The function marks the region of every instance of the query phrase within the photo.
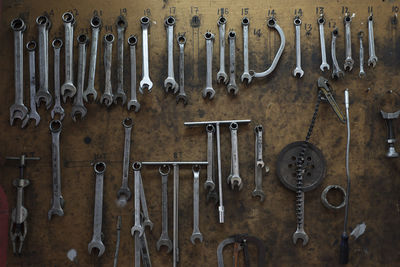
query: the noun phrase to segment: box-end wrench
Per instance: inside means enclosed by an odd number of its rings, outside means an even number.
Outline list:
[[[51,115],[52,119],[54,119],[56,114],[58,114],[61,121],[64,119],[65,113],[65,112],[61,105],[60,84],[60,51],[63,44],[62,40],[57,38],[53,40],[52,44],[54,52],[54,101],[55,103],[53,108],[51,111]]]
[[[199,229],[199,186],[200,180],[199,176],[200,172],[200,166],[195,164],[192,168],[193,176],[193,230],[192,234],[190,238],[192,244],[195,244],[195,240],[197,239],[201,242],[203,241],[203,237]]]
[[[29,118],[27,115],[27,118],[36,120],[35,121],[35,127],[36,125],[37,127],[40,122],[40,116],[37,111],[36,106],[35,97],[36,99],[36,76],[35,65],[36,61],[35,60],[35,56],[36,42],[32,40],[33,41],[29,41],[26,45],[29,55],[29,66],[30,88],[30,107]]]
[[[114,40],[114,35],[110,33],[109,33],[104,36],[104,58],[105,80],[105,86],[103,95],[101,97],[100,102],[101,104],[105,103],[106,107],[110,107],[112,105],[114,96],[113,97],[112,88],[111,75],[112,53],[112,47]]]
[[[140,82],[139,92],[143,95],[143,89],[147,88],[148,92],[152,92],[151,91],[153,84],[151,80],[150,81],[149,68],[149,53],[148,34],[150,23],[150,19],[145,16],[141,18],[142,38],[142,79]]]
[[[165,21],[164,23],[166,28],[167,36],[167,43],[168,65],[168,76],[165,80],[164,82],[165,92],[168,93],[168,91],[172,90],[175,95],[178,92],[179,86],[177,82],[175,81],[174,72],[174,59],[173,55],[174,39],[174,34],[175,18],[171,16],[169,16]]]
[[[207,137],[207,163],[208,161],[207,168],[207,178],[205,183],[204,184],[204,188],[209,191],[213,191],[215,189],[214,168],[214,140],[213,142],[214,137],[215,129],[214,125],[210,124],[209,123],[206,127]]]
[[[263,143],[262,139],[263,133],[263,129],[262,125],[258,125],[254,128],[255,136],[255,188],[252,193],[253,198],[254,197],[259,197],[260,202],[263,202],[265,198],[265,194],[262,188],[263,169],[265,165],[264,161],[263,160]]]
[[[140,200],[141,206],[143,213],[144,219],[142,224],[144,229],[147,225],[152,231],[153,227],[153,222],[150,220],[148,211],[147,204],[145,196],[143,183],[140,171],[139,173],[140,185]]]
[[[232,163],[231,161],[232,171],[232,175],[230,179],[231,187],[233,189],[234,189],[236,185],[240,191],[243,187],[242,179],[239,175],[239,163],[238,142],[237,135],[238,127],[238,123],[234,122],[233,121],[230,125],[231,139],[231,155]]]
[[[131,229],[131,235],[134,236],[136,231],[140,236],[142,236],[144,232],[144,228],[141,223],[140,214],[140,207],[141,201],[140,192],[141,182],[140,184],[141,173],[140,175],[142,164],[139,162],[134,162],[132,166],[132,167],[134,171],[134,225]]]
[[[248,43],[249,35],[248,37],[249,25],[249,19],[246,17],[245,16],[242,20],[243,36],[243,55],[244,69],[243,73],[241,77],[241,80],[242,84],[245,80],[247,83],[248,84],[250,84],[252,80],[252,77],[249,72],[249,68],[248,49]]]
[[[364,32],[362,31],[361,30],[358,34],[359,41],[360,47],[359,54],[360,66],[359,77],[361,78],[363,78],[367,75],[366,74],[364,70],[364,53],[363,42]]]
[[[337,79],[341,77],[344,77],[344,73],[340,68],[337,60],[336,53],[336,41],[338,34],[338,30],[337,28],[333,30],[331,36],[332,34],[331,47],[331,55],[333,64],[332,73],[332,77],[333,79]]]
[[[170,172],[170,168],[169,165],[164,165],[159,167],[159,172],[161,176],[162,184],[162,232],[160,237],[156,244],[157,250],[158,251],[160,251],[161,246],[166,246],[167,248],[167,253],[170,253],[172,250],[172,242],[168,234],[168,176]]]
[[[235,60],[236,40],[236,34],[234,31],[230,31],[228,35],[229,46],[230,64],[229,74],[230,74],[229,82],[227,86],[227,91],[235,96],[236,96],[239,90],[239,89],[236,83],[236,65]]]
[[[13,125],[15,119],[19,119],[24,122],[24,121],[28,115],[28,108],[24,105],[23,100],[24,95],[23,92],[23,33],[26,29],[26,25],[21,18],[17,18],[11,21],[11,27],[14,32],[14,68],[15,90],[15,102],[10,108],[10,125]]]
[[[131,196],[131,192],[128,185],[129,165],[130,154],[131,142],[131,135],[133,124],[133,120],[130,118],[125,118],[122,122],[122,124],[124,128],[125,133],[124,146],[123,165],[122,184],[120,188],[117,193],[117,197],[119,202],[122,206],[126,206],[126,201],[130,200]]]
[[[94,170],[96,175],[95,196],[94,214],[94,218],[93,233],[92,239],[88,245],[88,250],[90,255],[94,247],[95,248],[98,249],[98,258],[105,252],[105,247],[102,241],[102,224],[103,202],[103,189],[104,175],[106,168],[106,164],[103,162],[97,162],[94,166]]]
[[[130,79],[131,95],[131,99],[128,101],[127,106],[128,110],[130,110],[132,106],[135,107],[135,112],[138,112],[140,109],[140,104],[137,99],[136,86],[136,52],[137,38],[135,35],[131,35],[128,39],[128,44],[130,48],[130,72],[131,76]]]
[[[321,14],[317,21],[319,26],[320,41],[321,53],[321,58],[322,62],[320,66],[321,71],[329,70],[330,68],[329,64],[327,62],[326,55],[325,38],[324,29],[324,25],[326,21],[324,16],[325,15]]]
[[[86,116],[87,110],[84,105],[83,98],[83,93],[85,77],[86,63],[86,49],[89,41],[87,35],[82,34],[77,37],[79,48],[78,59],[78,63],[77,86],[77,92],[74,99],[73,105],[71,111],[71,117],[75,123],[78,116],[82,119]]]
[[[215,91],[212,86],[212,69],[213,53],[213,49],[214,35],[210,32],[206,32],[204,35],[206,42],[206,65],[207,69],[206,76],[206,87],[203,89],[202,94],[203,98],[209,97],[209,99],[211,99],[215,96]]]
[[[65,12],[62,16],[63,21],[65,30],[65,81],[61,88],[61,94],[63,97],[64,104],[69,96],[71,99],[76,93],[76,88],[73,82],[73,35],[75,20],[74,15],[70,12]]]
[[[304,71],[302,70],[301,63],[301,44],[300,40],[301,36],[301,32],[300,31],[302,22],[300,18],[301,17],[296,16],[294,19],[295,30],[296,46],[296,66],[293,72],[293,76],[299,78],[300,78],[304,75]]]
[[[229,80],[227,73],[226,75],[225,66],[225,30],[227,19],[221,16],[218,20],[217,23],[219,30],[219,47],[220,65],[219,70],[217,74],[217,82],[219,83],[224,82],[222,83],[227,84]]]
[[[122,99],[121,100],[123,106],[125,104],[127,99],[126,94],[124,90],[123,77],[124,54],[124,38],[125,32],[127,25],[128,27],[127,22],[124,16],[119,16],[117,19],[116,23],[117,31],[117,90],[114,96],[114,103],[116,104],[118,103],[118,99]]]
[[[369,53],[368,66],[372,66],[373,68],[375,67],[378,60],[378,59],[375,53],[374,35],[373,26],[373,16],[372,11],[370,15],[368,18],[368,31],[369,49]]]
[[[95,101],[97,97],[97,91],[94,87],[95,77],[96,66],[97,52],[99,34],[101,27],[101,19],[97,16],[93,16],[90,22],[91,27],[92,31],[91,52],[89,62],[88,83],[88,85],[86,89],[83,93],[83,97],[86,102],[88,102],[88,96],[91,95],[93,96],[93,101]]]
[[[176,101],[178,104],[180,100],[182,100],[184,105],[187,105],[188,101],[188,99],[184,89],[184,67],[185,69],[184,62],[184,51],[186,40],[185,36],[184,35],[180,35],[177,37],[177,41],[179,48],[179,92],[177,96],[176,97]]]
[[[63,208],[64,204],[64,200],[61,193],[61,171],[60,160],[61,162],[60,155],[60,136],[62,128],[62,123],[58,120],[52,120],[49,126],[52,138],[52,169],[53,187],[52,206],[48,213],[48,218],[50,221],[53,215],[63,216],[64,214]]]
[[[344,65],[344,70],[347,71],[351,71],[353,67],[354,61],[352,58],[351,38],[351,27],[352,17],[348,14],[346,14],[344,18],[345,32],[345,36],[346,52],[346,57]]]

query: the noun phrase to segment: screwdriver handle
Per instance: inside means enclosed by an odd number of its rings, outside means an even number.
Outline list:
[[[349,238],[346,232],[345,232],[341,234],[340,251],[340,258],[339,263],[342,264],[347,264],[348,262],[349,257],[349,253],[348,238]]]

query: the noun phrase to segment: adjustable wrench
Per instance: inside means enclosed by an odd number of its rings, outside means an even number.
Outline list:
[[[128,185],[129,165],[130,154],[131,140],[131,133],[133,124],[133,120],[130,118],[125,118],[122,122],[125,132],[124,146],[123,165],[122,184],[120,188],[117,193],[117,197],[120,202],[121,203],[125,205],[127,200],[128,201],[131,197],[131,192]]]
[[[77,92],[74,99],[73,105],[71,111],[71,115],[74,122],[75,122],[78,115],[80,116],[80,119],[83,119],[87,115],[87,110],[83,102],[83,92],[85,76],[86,64],[86,51],[87,45],[89,41],[87,36],[84,34],[80,34],[77,39],[79,45],[78,64],[77,87]]]
[[[203,241],[203,237],[199,229],[199,185],[200,181],[199,180],[200,166],[195,164],[192,168],[193,174],[193,231],[190,239],[193,245],[194,243],[195,245],[195,241],[197,238],[201,242]]]
[[[187,105],[188,101],[184,88],[184,51],[186,40],[185,36],[184,35],[180,35],[177,37],[177,41],[179,46],[180,51],[179,56],[179,92],[176,98],[177,103],[179,103],[179,99],[183,101],[184,105]]]
[[[203,98],[209,97],[209,100],[213,98],[215,94],[215,91],[212,86],[212,67],[213,51],[213,47],[214,35],[210,32],[206,32],[204,36],[206,41],[206,59],[207,64],[206,83],[206,87],[203,89],[202,94]]]
[[[340,77],[344,77],[344,72],[341,70],[337,61],[336,54],[336,41],[338,34],[338,30],[337,28],[332,31],[331,51],[331,55],[333,64],[332,73],[332,77],[333,79],[337,79]]]
[[[93,96],[93,101],[95,101],[97,97],[97,91],[94,87],[95,77],[96,63],[97,55],[98,39],[101,26],[101,19],[97,16],[93,16],[90,22],[91,27],[92,31],[91,50],[91,52],[89,62],[88,83],[88,85],[86,89],[83,93],[83,97],[86,102],[88,102],[88,96],[91,95]]]
[[[366,74],[364,70],[364,55],[363,42],[363,38],[364,34],[361,30],[358,34],[360,46],[360,51],[359,55],[360,65],[359,77],[362,78],[366,76]]]
[[[227,84],[229,80],[228,81],[228,76],[225,71],[225,34],[226,18],[225,18],[221,16],[218,20],[217,24],[219,29],[219,44],[220,68],[217,74],[217,82],[219,83],[224,82],[222,83]]]
[[[173,52],[174,34],[175,18],[171,16],[165,20],[165,25],[167,33],[167,38],[168,60],[168,76],[165,80],[164,83],[165,91],[167,94],[169,90],[173,90],[174,95],[178,92],[179,87],[174,77],[174,64]]]
[[[26,28],[24,21],[20,18],[15,18],[11,23],[11,27],[14,32],[14,62],[15,66],[14,70],[15,82],[15,102],[10,108],[10,125],[13,125],[15,119],[19,119],[23,121],[22,126],[27,125],[24,121],[28,115],[28,108],[24,105],[23,100],[23,38],[23,33]]]
[[[172,242],[169,237],[168,232],[168,176],[170,172],[170,168],[169,165],[159,166],[159,173],[161,174],[162,184],[162,232],[160,237],[156,244],[157,246],[157,251],[160,251],[161,246],[166,246],[168,250],[167,249],[167,253],[170,253],[172,250]]]
[[[297,15],[294,20],[296,41],[296,67],[293,72],[294,77],[300,78],[304,75],[304,71],[302,70],[301,63],[301,50],[300,35],[300,31],[302,22],[300,18]]]
[[[135,35],[131,35],[128,39],[128,44],[130,48],[130,62],[131,80],[130,78],[131,86],[131,99],[127,102],[127,107],[129,111],[133,105],[135,108],[135,112],[138,112],[140,109],[140,104],[137,99],[136,90],[136,49],[137,39]]]
[[[239,90],[236,83],[236,75],[235,70],[236,66],[235,59],[235,55],[236,43],[235,45],[236,38],[236,34],[234,31],[230,31],[228,35],[229,44],[230,64],[230,71],[229,69],[230,75],[229,82],[227,86],[227,89],[228,93],[231,93],[236,96]]]
[[[125,104],[127,99],[123,86],[123,76],[124,54],[124,37],[127,24],[125,17],[121,16],[120,15],[117,19],[116,23],[117,31],[117,91],[114,96],[114,103],[117,104],[119,98],[120,99],[121,99],[123,105]]]
[[[369,48],[369,53],[368,66],[370,66],[375,67],[378,60],[378,59],[375,53],[374,35],[373,26],[373,16],[372,11],[370,15],[368,18],[368,30]]]
[[[64,204],[64,200],[61,193],[61,183],[60,150],[60,134],[62,129],[62,125],[61,121],[57,120],[52,120],[50,123],[50,130],[52,137],[52,167],[53,185],[53,189],[52,206],[48,213],[48,218],[50,221],[53,215],[63,216],[64,214],[63,208]]]
[[[150,23],[150,19],[146,16],[141,18],[142,38],[142,79],[140,82],[139,92],[143,95],[143,89],[146,88],[150,93],[153,85],[152,81],[150,80],[149,71],[149,55],[148,38],[148,34]]]
[[[99,257],[104,253],[105,247],[102,241],[102,223],[103,201],[103,189],[104,173],[106,169],[106,164],[103,162],[97,162],[94,166],[94,170],[96,174],[95,196],[94,217],[93,234],[91,242],[88,245],[88,250],[90,255],[93,248],[99,249],[98,256]]]
[[[344,65],[344,70],[347,71],[351,71],[353,67],[354,61],[352,58],[351,41],[351,25],[352,17],[348,14],[346,14],[344,18],[345,30],[346,51],[346,57]]]
[[[322,62],[320,66],[321,71],[329,70],[330,68],[329,64],[327,62],[326,55],[325,40],[324,29],[325,19],[323,14],[321,14],[317,22],[318,22],[319,26],[320,40],[321,54],[321,58]]]
[[[60,51],[63,44],[62,40],[57,38],[53,40],[52,44],[54,52],[54,101],[55,103],[53,108],[51,112],[51,116],[53,120],[55,118],[55,114],[59,114],[60,120],[62,121],[65,115],[65,114],[64,110],[61,105],[60,90]]]
[[[140,175],[141,166],[142,166],[140,162],[137,162],[133,163],[132,167],[134,171],[134,225],[131,229],[131,235],[134,236],[136,231],[141,237],[143,235],[144,231],[144,229],[141,223],[140,214],[140,204],[141,200],[140,193],[140,185],[141,187],[140,179],[141,173]]]
[[[36,108],[36,104],[35,100],[36,96],[36,88],[35,67],[35,56],[36,42],[32,40],[27,43],[26,46],[27,49],[29,54],[29,62],[30,84],[30,110],[29,114],[27,118],[36,120],[35,121],[35,127],[36,125],[37,127],[40,122],[40,116],[37,111]]]
[[[140,171],[139,173],[140,187],[140,200],[141,206],[143,213],[144,219],[142,223],[143,227],[144,230],[147,225],[152,231],[153,225],[149,217],[148,211],[147,204],[145,196],[143,183]]]
[[[36,103],[38,107],[39,107],[42,100],[44,100],[46,105],[46,109],[50,108],[52,104],[52,97],[49,92],[48,85],[48,30],[51,22],[49,20],[46,16],[40,16],[36,19],[36,23],[38,27],[38,31],[39,37],[38,36],[39,45],[38,43],[39,49],[39,89],[36,93]]]
[[[242,20],[243,36],[243,54],[244,70],[242,75],[241,78],[242,84],[246,79],[247,84],[250,84],[252,80],[252,77],[249,72],[249,68],[248,49],[248,42],[249,36],[248,38],[249,19],[246,17],[245,16]]]
[[[215,128],[213,124],[209,124],[206,126],[207,138],[207,163],[208,161],[207,168],[207,177],[206,181],[204,185],[204,188],[210,190],[208,191],[212,191],[215,189],[214,174],[214,146],[213,137],[215,132]]]
[[[240,190],[244,187],[243,186],[242,180],[239,175],[239,163],[238,144],[237,135],[238,127],[238,123],[234,122],[233,121],[230,125],[231,139],[231,159],[232,173],[229,180],[231,185],[232,190],[236,186],[237,186],[239,191]]]
[[[106,107],[110,107],[112,105],[114,96],[113,95],[112,90],[111,75],[112,53],[112,45],[114,41],[114,37],[113,34],[109,33],[104,36],[104,57],[105,79],[105,87],[104,92],[100,100],[100,103],[105,103]]]
[[[262,137],[263,133],[263,129],[262,125],[259,125],[254,128],[255,136],[255,188],[252,193],[253,198],[254,197],[258,197],[260,198],[260,202],[263,202],[265,198],[265,193],[263,192],[262,185],[263,167],[264,169],[265,164],[263,160],[263,156],[262,151],[263,153],[262,145],[263,147]]]
[[[65,12],[62,16],[63,21],[65,30],[65,81],[61,88],[61,94],[63,97],[64,104],[69,96],[71,99],[76,93],[76,88],[73,82],[73,35],[75,20],[74,15],[70,12]]]

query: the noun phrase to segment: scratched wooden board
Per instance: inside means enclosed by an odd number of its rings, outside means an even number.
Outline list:
[[[8,266],[75,266],[66,257],[68,249],[77,249],[78,266],[112,266],[116,241],[116,217],[122,215],[121,245],[119,255],[119,266],[134,266],[134,246],[130,231],[133,224],[133,200],[124,209],[116,205],[116,193],[121,184],[124,131],[120,121],[130,115],[135,123],[132,136],[131,160],[151,161],[186,160],[206,160],[206,135],[203,127],[190,129],[183,126],[184,121],[239,119],[252,119],[251,125],[239,125],[240,172],[245,184],[241,193],[231,191],[224,182],[225,224],[219,224],[215,206],[205,203],[205,190],[200,188],[200,228],[205,241],[194,246],[189,242],[192,231],[192,174],[190,168],[181,168],[179,239],[181,266],[217,266],[216,247],[222,240],[233,234],[246,232],[265,241],[267,266],[317,265],[336,266],[338,261],[338,249],[343,226],[343,210],[333,212],[323,207],[320,201],[321,191],[329,184],[345,185],[345,156],[346,130],[326,103],[321,105],[311,141],[322,150],[327,162],[327,174],[321,186],[305,195],[305,229],[311,239],[306,247],[292,245],[292,235],[296,227],[295,194],[283,187],[275,174],[277,155],[286,144],[305,138],[316,99],[316,81],[320,74],[320,52],[317,14],[323,9],[326,15],[325,36],[330,65],[330,34],[335,26],[339,29],[337,53],[341,67],[344,60],[344,35],[343,16],[346,11],[354,15],[352,26],[352,46],[356,67],[341,80],[332,82],[338,104],[343,108],[343,89],[350,88],[350,112],[352,131],[350,168],[352,179],[352,191],[349,215],[349,231],[362,222],[367,223],[366,233],[357,239],[350,238],[350,266],[390,266],[400,262],[399,169],[397,160],[386,159],[386,129],[378,110],[396,111],[400,102],[398,97],[400,57],[397,16],[399,1],[317,1],[256,1],[236,3],[229,1],[67,1],[61,4],[50,1],[4,1],[2,5],[0,37],[4,40],[0,54],[2,59],[0,84],[2,89],[0,116],[1,130],[0,137],[1,156],[17,156],[24,153],[41,157],[40,162],[29,162],[25,173],[32,183],[25,191],[25,205],[29,211],[28,232],[21,257],[14,256],[9,245]],[[43,119],[37,129],[32,125],[25,129],[9,126],[9,106],[14,102],[13,67],[13,34],[9,26],[12,19],[21,15],[28,26],[23,40],[37,39],[36,17],[47,12],[53,24],[48,38],[63,37],[61,14],[70,9],[76,17],[75,37],[82,32],[90,34],[89,21],[95,12],[103,19],[102,37],[107,32],[117,33],[114,25],[117,15],[124,14],[129,22],[125,37],[138,34],[138,77],[141,72],[141,33],[139,19],[146,14],[151,18],[150,37],[150,74],[154,84],[151,94],[138,95],[142,107],[140,113],[128,112],[125,107],[115,106],[109,109],[94,103],[87,105],[88,113],[84,120],[73,124],[70,115],[71,103],[64,105],[67,112],[61,135],[62,191],[65,201],[65,216],[47,220],[52,188],[51,163],[51,142],[48,126],[51,114],[42,107],[38,110]],[[163,21],[169,14],[176,17],[175,37],[178,32],[186,34],[187,40],[185,51],[185,88],[189,98],[188,106],[176,105],[174,96],[165,94],[162,86],[167,69],[166,36]],[[241,89],[237,97],[228,96],[225,87],[215,82],[219,59],[217,19],[223,13],[227,20],[227,30],[234,29],[237,33],[237,81]],[[142,173],[148,206],[154,229],[147,234],[153,266],[171,266],[172,254],[156,251],[156,244],[161,232],[161,180],[156,167],[144,167]],[[249,87],[238,82],[243,64],[241,18],[245,15],[250,19],[249,54],[250,68],[260,71],[270,65],[280,43],[278,33],[266,27],[267,16],[274,15],[287,36],[285,50],[275,71],[267,78],[254,80]],[[91,163],[100,159],[107,163],[104,185],[103,229],[106,252],[101,258],[88,254],[87,247],[92,235],[95,178]],[[265,202],[261,203],[251,197],[254,175],[253,127],[260,122],[265,129],[264,158],[271,171],[264,181]],[[367,20],[370,7],[374,11],[376,52],[379,60],[375,69],[366,68],[367,76],[364,80],[358,78],[358,31],[365,31],[364,47],[366,61],[368,57]],[[203,35],[208,29],[215,34],[213,77],[217,93],[213,101],[204,100],[200,93],[205,84],[205,43]],[[295,51],[293,18],[296,13],[302,16],[302,60],[305,74],[301,80],[291,76],[295,63]],[[16,191],[11,181],[19,175],[16,163],[2,161],[1,184],[8,197],[10,208],[15,207]],[[226,126],[221,129],[222,172],[224,181],[230,170],[230,135]],[[96,88],[101,91],[104,87],[103,46],[99,45]],[[169,184],[169,234],[172,238],[172,178]],[[125,58],[125,91],[129,90],[129,60]],[[50,88],[53,88],[53,52],[50,47]],[[27,55],[25,56],[25,101],[28,97]],[[233,248],[226,248],[225,263],[231,265]],[[255,261],[255,248],[250,246],[251,262]],[[177,74],[178,50],[175,44],[175,69]],[[206,171],[203,167],[200,178],[204,182]],[[113,70],[114,88],[116,79],[114,63]],[[130,186],[133,190],[133,180],[130,172]],[[75,42],[75,62],[77,62],[77,51]]]

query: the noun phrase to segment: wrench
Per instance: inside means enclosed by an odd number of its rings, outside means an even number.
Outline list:
[[[184,49],[186,41],[186,39],[184,35],[180,35],[177,37],[177,41],[179,46],[180,51],[179,56],[179,93],[176,97],[177,104],[178,102],[179,104],[179,100],[183,100],[184,105],[187,105],[188,101],[184,88]]]
[[[176,267],[180,260],[179,239],[179,167],[178,163],[173,165],[174,169],[174,174],[173,195],[173,267]]]
[[[173,90],[174,95],[178,92],[179,86],[175,80],[174,75],[174,64],[173,52],[174,34],[175,18],[171,16],[165,20],[165,25],[167,33],[167,37],[168,59],[168,76],[165,80],[164,83],[165,91],[167,94],[169,90]]]
[[[337,28],[332,31],[331,51],[332,60],[333,64],[332,73],[332,77],[333,79],[337,79],[340,77],[344,77],[344,72],[341,70],[337,61],[336,54],[336,41],[338,34],[338,30]]]
[[[98,257],[99,257],[105,252],[105,247],[102,241],[102,223],[103,201],[103,187],[104,175],[106,168],[106,164],[103,162],[97,162],[94,166],[94,170],[96,174],[95,198],[94,217],[93,234],[91,242],[88,245],[88,250],[90,255],[94,247],[99,250]]]
[[[193,232],[190,239],[193,245],[194,243],[195,245],[195,241],[197,238],[201,242],[203,241],[203,237],[199,229],[199,180],[200,166],[195,164],[192,168],[193,174],[193,224]]]
[[[368,29],[369,47],[369,53],[368,66],[372,66],[373,68],[375,67],[378,60],[378,59],[375,53],[374,35],[373,26],[373,16],[372,11],[370,15],[368,18]]]
[[[141,237],[143,235],[144,231],[144,229],[141,223],[140,216],[140,204],[141,200],[140,193],[140,174],[141,166],[142,166],[140,162],[137,162],[133,163],[132,167],[134,171],[134,209],[135,207],[134,214],[134,225],[131,229],[131,235],[134,236],[136,231]]]
[[[302,70],[301,63],[301,50],[300,35],[300,31],[302,22],[301,20],[297,15],[294,20],[296,40],[296,67],[293,72],[294,77],[300,78],[304,75],[304,71]]]
[[[353,67],[354,61],[352,58],[351,41],[351,25],[352,17],[348,14],[346,14],[344,20],[345,27],[345,31],[346,51],[346,57],[344,65],[344,70],[347,71],[351,71]]]
[[[170,172],[170,168],[169,165],[164,165],[159,167],[159,173],[161,174],[162,184],[162,232],[160,237],[156,244],[157,246],[157,251],[160,251],[161,246],[166,246],[168,250],[167,249],[167,253],[170,253],[172,250],[172,242],[169,237],[168,232],[168,176]]]
[[[128,39],[128,44],[130,47],[130,53],[131,73],[131,98],[127,105],[128,110],[130,110],[133,105],[135,108],[135,112],[138,112],[140,109],[140,104],[137,99],[136,92],[136,51],[137,39],[135,35],[131,35]]]
[[[35,100],[38,107],[43,99],[46,105],[46,109],[50,108],[52,104],[52,97],[49,91],[48,84],[48,31],[50,24],[49,19],[45,16],[40,16],[36,19],[36,23],[38,27],[38,32],[39,36],[38,38],[39,42],[38,47],[39,45],[39,89],[36,93],[36,98]]]
[[[64,104],[68,97],[73,98],[77,91],[75,86],[73,83],[73,30],[75,22],[75,18],[71,12],[65,12],[62,16],[63,21],[65,30],[65,81],[61,88],[61,94],[63,97]]]
[[[60,120],[62,121],[65,115],[64,109],[63,109],[61,105],[60,92],[60,51],[63,44],[62,40],[57,38],[53,40],[52,44],[54,52],[54,97],[55,103],[53,108],[51,112],[51,116],[53,120],[55,118],[55,114],[59,114]]]
[[[230,68],[229,72],[230,72],[229,84],[227,85],[227,89],[228,93],[231,93],[236,96],[239,90],[236,83],[236,78],[235,71],[236,65],[235,60],[236,38],[236,34],[234,31],[230,31],[228,35],[229,44],[230,52]]]
[[[119,201],[124,204],[131,198],[131,192],[128,185],[129,165],[130,154],[131,140],[131,133],[133,124],[133,120],[130,118],[125,118],[122,122],[125,132],[124,146],[123,165],[122,184],[120,188],[117,193],[117,197]]]
[[[80,34],[77,39],[79,46],[79,57],[78,64],[77,87],[77,92],[74,99],[73,105],[71,111],[71,115],[74,122],[75,122],[78,114],[82,120],[87,114],[87,110],[84,105],[83,100],[83,92],[85,76],[86,62],[86,51],[87,45],[89,41],[87,36],[84,34]]]
[[[27,118],[36,120],[35,121],[35,127],[36,125],[37,127],[40,122],[40,116],[37,111],[36,108],[36,104],[35,100],[36,96],[36,88],[35,67],[35,56],[36,42],[32,40],[32,41],[27,42],[26,47],[29,53],[29,62],[30,84],[30,111],[29,116],[25,117]]]
[[[120,214],[117,218],[117,228],[116,226],[117,233],[116,248],[115,252],[114,257],[113,267],[117,267],[118,261],[119,250],[120,244],[120,237],[121,223],[122,219]]]
[[[147,205],[146,199],[145,197],[144,188],[142,180],[141,174],[139,171],[140,185],[140,197],[141,207],[143,211],[144,220],[142,224],[144,230],[147,225],[152,231],[153,225],[153,224],[149,218],[148,210]]]
[[[19,119],[23,121],[22,126],[27,123],[24,121],[28,115],[28,111],[27,107],[23,104],[23,33],[26,28],[24,21],[20,18],[15,18],[11,23],[11,27],[14,32],[14,58],[15,66],[14,70],[15,80],[15,102],[10,108],[10,125],[13,125],[15,119]]]
[[[265,194],[262,188],[262,178],[263,174],[262,172],[265,165],[264,160],[263,162],[262,148],[263,144],[262,141],[263,129],[262,125],[257,125],[254,130],[255,134],[255,188],[252,193],[253,198],[254,197],[259,197],[260,202],[263,202],[265,198]],[[269,171],[269,167],[266,167],[266,170]]]
[[[146,16],[141,18],[142,38],[142,69],[142,79],[140,82],[139,92],[143,95],[143,88],[147,88],[148,92],[152,92],[151,91],[153,84],[151,80],[150,81],[149,70],[149,55],[148,38],[148,34],[150,23],[150,19]]]
[[[213,137],[215,132],[215,128],[213,124],[209,124],[206,126],[207,138],[207,163],[208,161],[207,168],[207,178],[205,183],[204,186],[205,189],[208,189],[208,191],[212,191],[215,189],[214,174],[214,146]]]
[[[91,95],[93,96],[93,101],[95,101],[97,97],[97,91],[94,87],[95,77],[96,63],[97,55],[98,39],[101,26],[101,19],[97,16],[93,16],[90,23],[91,25],[92,32],[91,51],[89,62],[88,85],[86,89],[83,93],[83,97],[86,102],[88,102],[88,96]]]
[[[123,86],[123,76],[124,54],[124,37],[127,24],[125,17],[121,16],[120,15],[117,19],[116,25],[117,29],[117,65],[118,63],[117,70],[117,91],[115,94],[114,99],[114,103],[117,104],[119,98],[120,99],[121,99],[123,105],[125,104],[127,99]]]
[[[218,20],[217,24],[219,29],[219,41],[220,51],[219,49],[220,55],[220,68],[217,74],[217,82],[219,83],[224,82],[222,83],[227,84],[229,80],[228,81],[228,76],[225,71],[225,36],[226,18],[225,18],[221,16]]]
[[[360,62],[360,69],[359,76],[360,78],[364,78],[366,75],[365,71],[364,70],[364,55],[363,42],[363,38],[364,34],[361,30],[358,34],[360,45],[360,52],[359,56]]]
[[[112,52],[112,45],[114,41],[114,37],[113,34],[109,33],[104,36],[104,43],[105,47],[104,52],[104,57],[105,79],[105,87],[104,92],[100,100],[100,103],[105,103],[106,107],[110,107],[112,105],[114,96],[112,92],[111,75]]]
[[[213,47],[214,35],[210,32],[206,32],[204,36],[206,41],[206,53],[207,65],[206,82],[206,86],[203,90],[202,94],[203,98],[209,97],[209,100],[213,98],[215,94],[215,91],[212,86],[212,67],[213,51]]]
[[[140,255],[142,259],[143,266],[146,267],[152,267],[149,251],[148,244],[145,232],[144,231],[143,235],[138,238],[138,240],[140,244]],[[143,225],[143,216],[141,216],[142,223]]]
[[[241,78],[242,84],[246,79],[247,84],[250,84],[252,80],[252,77],[249,72],[249,68],[248,49],[248,37],[249,19],[246,17],[245,16],[242,20],[243,36],[243,52],[244,70]]]
[[[232,174],[229,180],[230,180],[231,187],[233,190],[236,185],[238,187],[239,191],[243,188],[243,185],[242,180],[239,175],[239,161],[238,146],[237,133],[238,129],[238,125],[235,121],[230,124],[231,140],[232,153],[231,155],[232,163],[231,161],[232,170]]]
[[[323,14],[321,14],[318,20],[320,37],[321,56],[322,62],[320,66],[321,71],[329,70],[330,68],[329,64],[327,62],[326,55],[325,40],[324,29],[325,19]]]
[[[58,120],[52,120],[50,123],[50,130],[52,137],[52,165],[53,187],[53,191],[52,206],[48,213],[48,218],[50,221],[53,215],[63,216],[64,214],[63,208],[64,204],[64,200],[61,193],[61,183],[60,150],[60,136],[62,128],[62,123]]]

